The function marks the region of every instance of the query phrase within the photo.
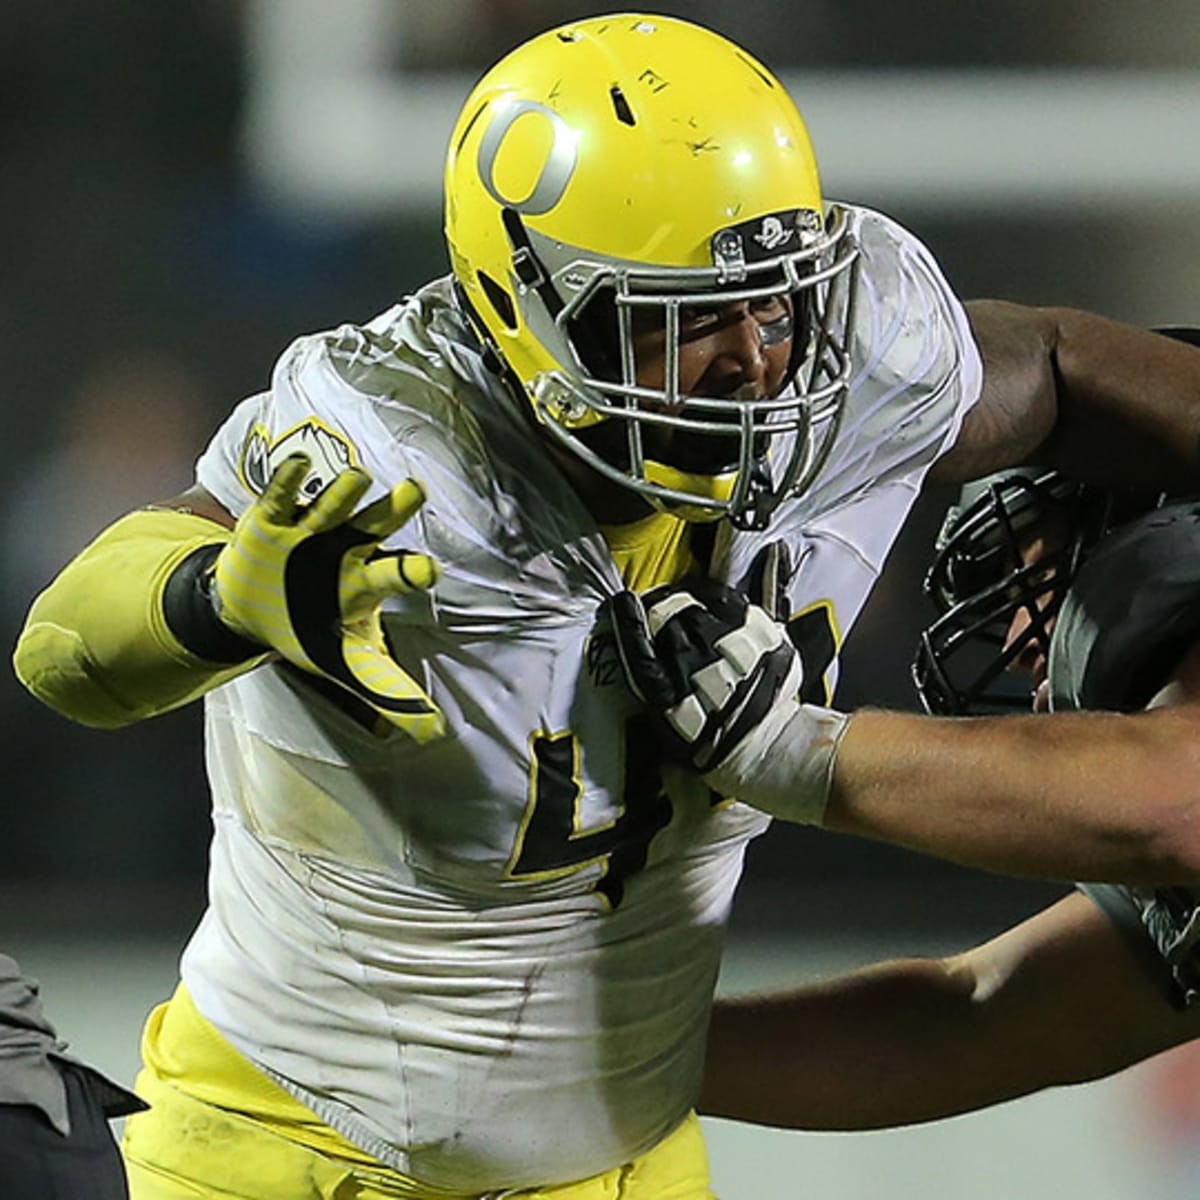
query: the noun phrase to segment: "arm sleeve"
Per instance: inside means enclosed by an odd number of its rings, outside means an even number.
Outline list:
[[[176,510],[150,508],[136,511],[113,524],[80,553],[34,601],[13,654],[14,669],[23,686],[52,709],[81,724],[101,728],[117,728],[181,706],[250,668],[262,659],[248,643],[210,638],[185,645],[165,609],[164,597],[171,579],[202,550],[221,547],[229,537],[228,529],[204,518]],[[219,656],[209,661],[196,650]]]

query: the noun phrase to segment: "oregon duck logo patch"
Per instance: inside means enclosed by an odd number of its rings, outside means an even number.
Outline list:
[[[358,454],[346,437],[313,416],[280,435],[272,437],[269,430],[258,423],[252,428],[244,444],[239,465],[239,474],[246,487],[256,494],[262,494],[271,475],[281,462],[291,454],[301,452],[309,458],[311,466],[299,490],[299,497],[303,503],[309,503],[319,495],[336,476],[348,468],[359,464]]]

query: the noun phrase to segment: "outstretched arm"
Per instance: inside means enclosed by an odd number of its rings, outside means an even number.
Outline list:
[[[1200,481],[1200,348],[1083,311],[1065,308],[1034,308],[996,300],[975,300],[966,306],[985,367],[982,397],[967,416],[955,445],[932,467],[931,479],[960,483],[1006,467],[1033,462],[1059,468],[1072,477],[1114,485],[1191,493]]]
[[[645,602],[627,593],[613,600],[618,643],[631,685],[661,719],[672,741],[715,789],[787,820],[821,825],[997,872],[1062,879],[1167,884],[1200,879],[1200,688],[1177,688],[1175,705],[1137,714],[1079,713],[979,718],[936,718],[907,713],[861,710],[850,716],[796,701],[796,675],[784,660],[791,645],[781,630],[729,588],[720,605],[682,585],[649,594]]]
[[[970,1111],[1049,1087],[1097,1079],[1200,1034],[1200,1009],[1172,1009],[1104,914],[1084,895],[1076,893],[990,941],[949,959],[898,959],[797,988],[717,1000],[709,1033],[708,1057],[700,1112],[771,1126],[831,1130],[859,1130],[921,1122]]]
[[[1193,703],[1136,715],[1081,713],[984,718],[941,718],[865,710],[853,715],[838,749],[822,824],[832,829],[892,843],[976,867],[1008,874],[1139,883],[1189,882],[1200,876],[1200,704]],[[753,801],[754,784],[738,794]]]
[[[906,714],[863,711],[854,716],[838,750],[825,817],[827,827],[899,844],[977,866],[1015,874],[1055,874],[1070,857],[1072,878],[1139,883],[1191,883],[1200,877],[1200,646],[1197,642],[1174,667],[1168,681],[1142,714],[1077,713],[978,719],[936,719]]]

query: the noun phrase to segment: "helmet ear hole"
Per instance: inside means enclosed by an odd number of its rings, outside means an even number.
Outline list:
[[[570,323],[570,337],[580,360],[596,379],[615,382],[621,379],[617,307],[610,290],[600,289]]]
[[[477,271],[477,278],[493,310],[508,330],[513,331],[517,330],[517,322],[515,306],[510,296],[490,275],[482,271]]]

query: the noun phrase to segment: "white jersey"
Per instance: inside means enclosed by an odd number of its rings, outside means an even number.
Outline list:
[[[527,414],[486,369],[441,280],[369,324],[299,339],[279,361],[270,390],[240,405],[200,460],[197,480],[236,515],[247,508],[280,458],[302,446],[313,460],[312,493],[350,462],[374,477],[372,499],[406,476],[420,480],[428,501],[393,544],[430,553],[444,569],[434,593],[389,600],[384,623],[397,655],[447,716],[448,736],[421,747],[397,733],[379,739],[305,677],[275,666],[257,669],[207,697],[207,743],[215,816],[209,909],[184,955],[183,977],[200,1011],[242,1052],[348,1138],[396,1169],[427,1184],[463,1192],[571,1181],[642,1155],[676,1126],[694,1103],[725,926],[747,843],[768,820],[659,761],[658,747],[621,676],[603,606],[622,585],[597,525],[552,463]],[[831,682],[835,645],[858,614],[929,464],[950,441],[979,388],[979,366],[961,311],[923,249],[885,218],[855,210],[868,285],[859,318],[860,370],[832,456],[812,491],[785,507],[768,533],[722,533],[712,570],[736,581],[766,541],[787,537],[798,568],[790,589],[796,612],[818,614],[810,649]]]

